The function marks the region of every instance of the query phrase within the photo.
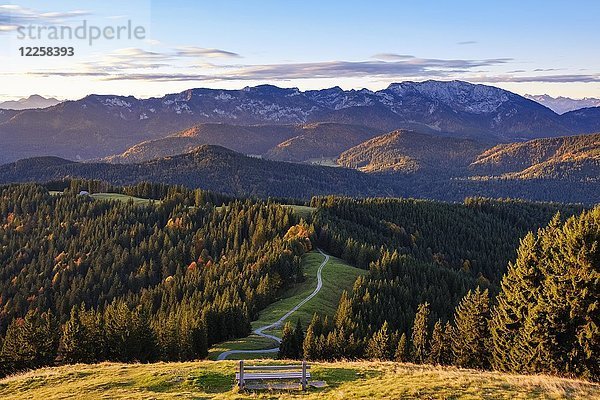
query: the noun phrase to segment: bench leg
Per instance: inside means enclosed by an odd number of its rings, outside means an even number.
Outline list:
[[[307,384],[306,375],[306,362],[307,361],[303,360],[302,365],[302,380],[301,384],[302,386],[302,390],[305,391],[306,389]]]
[[[242,360],[240,360],[239,367],[239,380],[238,385],[240,390],[243,390],[245,386],[244,373],[244,361]]]

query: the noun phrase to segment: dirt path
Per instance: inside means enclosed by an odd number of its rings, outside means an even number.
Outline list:
[[[322,270],[328,262],[331,257],[318,249],[319,252],[325,257],[323,261],[320,265],[317,271],[317,285],[314,291],[290,310],[278,320],[271,324],[257,328],[252,332],[255,334],[272,340],[279,344],[282,340],[278,337],[270,334],[264,333],[264,331],[273,329],[281,326],[283,322],[306,303],[319,293],[322,287]],[[270,349],[248,350],[231,350],[220,353],[216,360],[224,360],[229,356],[235,354],[269,353],[275,353],[279,351],[279,346]]]

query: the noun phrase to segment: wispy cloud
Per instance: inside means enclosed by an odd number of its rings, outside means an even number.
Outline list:
[[[20,26],[34,24],[41,24],[39,25],[58,23],[63,23],[71,19],[80,17],[90,15],[90,12],[82,10],[76,10],[61,12],[46,12],[29,8],[22,7],[18,5],[0,5],[0,32],[8,32],[16,30]]]
[[[183,57],[197,57],[220,58],[238,58],[242,57],[239,54],[232,52],[219,49],[209,48],[205,48],[193,46],[177,47],[176,50],[176,55]]]
[[[455,44],[462,45],[468,45],[477,44],[478,42],[474,40],[471,40],[467,41],[460,41]]]
[[[295,79],[373,77],[392,79],[412,78],[425,76],[434,77],[446,77],[459,73],[471,71],[475,68],[505,64],[511,59],[461,60],[425,59],[407,55],[396,61],[369,60],[365,61],[340,61],[246,65],[227,65],[203,64],[201,71],[190,70],[179,73],[156,73],[146,74],[131,69],[160,68],[176,57],[181,57],[180,53],[158,53],[137,49],[122,49],[103,58],[101,62],[89,63],[83,70],[87,75],[93,67],[100,71],[113,73],[109,75],[101,75],[108,80],[146,80],[150,81],[179,80],[289,80]],[[77,75],[79,71],[73,71],[73,76]],[[52,74],[44,70],[43,74]]]
[[[485,76],[481,76],[466,78],[464,78],[470,81],[477,82],[500,83],[504,82],[525,83],[531,83],[535,82],[544,83],[593,83],[600,82],[600,74],[564,74],[562,75],[541,75],[519,76],[507,75]]]

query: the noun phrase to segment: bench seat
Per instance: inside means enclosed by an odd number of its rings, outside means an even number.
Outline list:
[[[302,372],[300,371],[298,372],[279,372],[257,373],[244,373],[244,381],[252,380],[256,380],[285,379],[302,379]],[[306,379],[311,379],[311,374],[307,370],[306,375]],[[236,380],[239,380],[240,376],[239,371],[236,375]]]

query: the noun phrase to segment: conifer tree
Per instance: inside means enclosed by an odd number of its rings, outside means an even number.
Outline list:
[[[386,320],[382,326],[370,339],[367,344],[366,351],[366,356],[371,359],[378,360],[389,360],[392,358],[394,349],[392,344],[392,340],[391,336],[389,332],[389,326]]]
[[[412,330],[412,357],[415,363],[425,363],[427,358],[428,338],[428,320],[430,311],[429,310],[429,303],[426,302],[419,305],[415,317]]]
[[[294,350],[293,359],[301,359],[303,356],[303,352],[304,332],[301,323],[300,319],[298,319],[294,331]]]
[[[398,362],[405,362],[409,361],[408,347],[407,338],[405,333],[402,333],[398,342],[394,357],[394,360]]]
[[[598,280],[600,273],[600,206],[570,218],[563,224],[557,214],[547,227],[538,231],[537,235],[530,234],[521,243],[515,263],[510,265],[501,285],[502,289],[498,296],[491,323],[491,331],[493,342],[493,365],[498,369],[525,372],[545,372],[581,376],[596,380],[600,379],[600,365],[597,360],[600,349],[600,316]]]
[[[454,335],[454,329],[450,321],[447,321],[445,325],[444,330],[443,338],[444,340],[442,348],[441,360],[441,364],[446,365],[450,365],[454,364],[454,359],[452,351],[452,346],[451,342]]]
[[[73,306],[70,317],[63,327],[58,357],[61,362],[68,363],[81,363],[92,362],[94,358],[94,353],[90,337],[85,326],[82,322],[80,316],[80,306]]]
[[[445,343],[446,342],[442,325],[441,320],[438,319],[435,324],[433,330],[431,337],[429,353],[428,359],[429,363],[437,365],[442,364],[443,360],[443,355]]]
[[[452,348],[455,364],[461,367],[472,368],[487,368],[489,365],[489,330],[488,326],[490,316],[488,292],[487,289],[482,292],[478,286],[474,291],[469,291],[455,309],[454,322],[454,333],[452,339]]]
[[[278,357],[281,359],[293,359],[295,355],[296,351],[295,346],[295,337],[294,330],[290,322],[286,322],[283,328],[281,340],[279,348]]]

